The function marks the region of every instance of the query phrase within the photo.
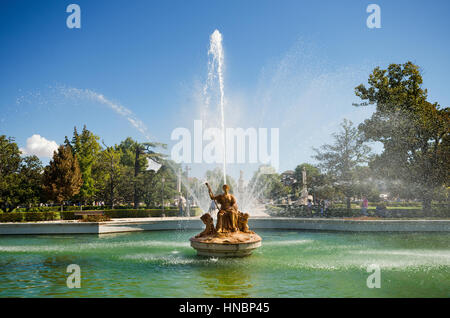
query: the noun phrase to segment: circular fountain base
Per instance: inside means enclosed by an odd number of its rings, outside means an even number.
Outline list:
[[[261,246],[261,242],[262,240],[260,236],[254,233],[234,232],[236,233],[224,234],[216,234],[203,237],[194,237],[190,238],[191,246],[197,250],[197,254],[201,256],[220,257],[243,257],[251,255],[255,249]]]

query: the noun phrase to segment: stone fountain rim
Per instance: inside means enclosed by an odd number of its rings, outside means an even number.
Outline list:
[[[188,240],[192,243],[192,242],[202,244],[206,244],[210,245],[214,244],[219,245],[248,245],[257,243],[262,242],[262,238],[257,234],[255,233],[251,233],[253,234],[248,234],[252,239],[246,240],[248,241],[238,242],[216,242],[218,241],[213,242],[203,241],[204,238],[199,237],[201,238],[192,237]],[[226,237],[223,238],[226,239]]]

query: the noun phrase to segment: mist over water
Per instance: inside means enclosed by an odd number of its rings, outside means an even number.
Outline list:
[[[97,235],[17,236],[3,238],[0,250],[0,296],[19,297],[49,297],[60,296],[83,297],[303,297],[449,297],[450,253],[448,246],[449,233],[360,233],[257,230],[265,242],[251,257],[240,259],[199,258],[190,246],[187,239],[199,231],[151,231],[147,232]],[[77,264],[81,267],[82,285],[81,289],[68,289],[66,285],[66,268],[68,264]],[[378,264],[381,269],[382,286],[378,289],[369,289],[366,285],[368,274],[366,269],[369,264]]]

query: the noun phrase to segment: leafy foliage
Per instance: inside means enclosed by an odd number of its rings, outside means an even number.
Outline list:
[[[22,158],[20,155],[21,153],[14,139],[1,135],[0,138],[0,208],[5,212],[10,212],[20,205],[27,205],[38,204],[40,197],[40,182],[42,169],[42,165],[39,159],[35,156],[26,156]]]
[[[437,103],[433,104],[427,101],[427,90],[422,88],[423,80],[418,66],[410,62],[403,64],[392,64],[385,70],[376,67],[369,77],[368,87],[361,84],[356,89],[356,95],[369,104],[376,104],[376,110],[371,117],[359,126],[364,135],[365,140],[382,142],[384,149],[382,154],[375,156],[372,167],[385,177],[394,180],[403,181],[422,197],[424,209],[429,209],[433,195],[438,187],[449,186],[450,158],[450,131],[449,108],[441,108]]]
[[[87,201],[91,202],[96,192],[95,181],[93,173],[93,168],[98,158],[100,150],[100,146],[98,142],[100,138],[91,132],[84,126],[81,135],[78,132],[75,126],[71,144],[71,148],[78,161],[82,177],[83,183],[77,196],[80,201],[87,202]]]
[[[260,199],[265,199],[277,200],[281,198],[285,197],[290,193],[290,188],[282,183],[280,175],[271,167],[263,165],[264,166],[260,166],[253,176],[249,183],[249,188],[254,190],[256,196]]]
[[[355,193],[355,186],[357,177],[356,172],[357,167],[368,162],[370,158],[370,148],[364,142],[360,133],[350,120],[344,119],[341,125],[341,131],[337,133],[333,134],[334,144],[325,144],[320,149],[312,148],[317,153],[314,157],[319,163],[319,167],[328,174],[333,181],[335,187],[341,191],[347,199],[347,205],[350,209],[350,199]]]
[[[47,167],[45,167],[43,177],[43,189],[48,198],[62,204],[64,200],[68,200],[77,194],[78,194],[83,183],[81,174],[77,158],[73,156],[71,147],[62,145],[58,149],[58,151],[54,153],[53,158]]]

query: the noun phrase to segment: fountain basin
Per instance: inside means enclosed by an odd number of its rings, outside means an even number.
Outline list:
[[[214,297],[255,298],[278,297],[361,297],[365,298],[388,297],[431,297],[448,298],[450,263],[449,232],[362,232],[293,230],[271,229],[257,229],[264,242],[250,257],[214,257],[198,257],[190,245],[189,239],[198,233],[198,229],[141,231],[116,234],[28,235],[16,235],[0,236],[0,297],[38,297],[42,298],[63,297],[172,297],[183,298]],[[81,288],[68,289],[65,283],[69,275],[65,269],[72,263],[79,264],[81,269]],[[369,264],[381,264],[381,288],[368,288],[365,281],[370,274],[366,269]]]
[[[194,237],[190,238],[191,247],[197,250],[197,255],[201,256],[218,257],[243,257],[251,255],[253,251],[261,246],[261,242],[262,240],[260,236],[254,233],[250,234],[244,233],[240,233],[232,236],[222,237],[213,236],[205,237]]]

